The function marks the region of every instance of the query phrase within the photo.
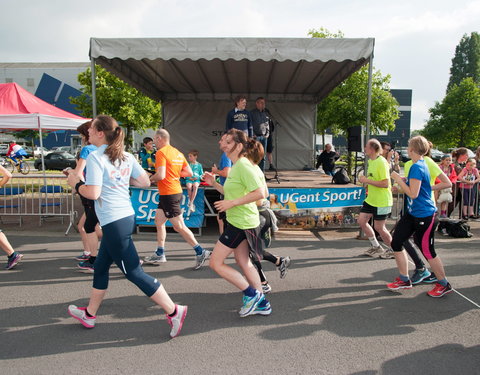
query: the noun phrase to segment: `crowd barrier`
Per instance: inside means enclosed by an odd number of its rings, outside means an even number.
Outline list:
[[[464,220],[480,219],[480,184],[475,184],[469,189],[464,187],[463,183],[458,182],[453,185],[450,192],[452,201],[446,203],[447,217],[451,219],[466,219]],[[398,221],[404,208],[406,196],[403,192],[394,189],[393,196],[393,204],[391,218]],[[463,212],[463,206],[471,206],[473,209],[473,218],[469,216],[468,207],[466,218]],[[438,214],[441,215],[441,203],[437,202]],[[435,197],[437,201],[442,191],[435,191]]]
[[[7,218],[18,218],[19,225],[22,225],[24,216],[38,216],[40,226],[46,220],[57,218],[63,220],[68,219],[68,226],[65,234],[67,234],[74,223],[76,212],[74,206],[74,191],[68,186],[65,175],[53,175],[49,176],[37,175],[32,175],[24,176],[14,175],[0,190],[0,221],[5,222]]]

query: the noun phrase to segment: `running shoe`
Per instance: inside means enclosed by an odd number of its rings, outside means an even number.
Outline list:
[[[147,264],[159,265],[160,263],[164,263],[168,260],[166,260],[166,256],[164,254],[160,255],[160,256],[155,253],[151,256],[147,257],[144,258],[144,262]]]
[[[422,280],[423,283],[425,283],[429,284],[434,283],[438,281],[434,273],[432,271],[430,275],[430,276],[427,277]]]
[[[249,315],[252,315],[253,312],[260,302],[264,299],[264,295],[256,291],[256,293],[254,297],[243,296],[243,305],[239,312],[240,316],[241,317],[245,317]]]
[[[436,283],[435,287],[426,294],[430,296],[431,297],[438,298],[444,296],[444,295],[452,292],[453,290],[452,286],[448,282],[446,286],[441,285],[440,283]]]
[[[280,278],[282,279],[286,277],[286,274],[289,267],[291,263],[291,260],[289,256],[285,257],[281,257],[280,265],[278,267],[280,274]]]
[[[263,306],[257,305],[257,307],[256,307],[251,315],[262,315],[266,316],[271,314],[272,312],[271,306],[269,302],[267,301]]]
[[[267,282],[266,284],[262,284],[262,290],[264,294],[266,294],[270,293],[272,289],[270,285]]]
[[[387,249],[381,254],[379,254],[379,258],[386,259],[395,259],[394,252],[392,249]]]
[[[380,245],[378,246],[373,246],[371,247],[363,253],[363,255],[373,257],[378,257],[383,254],[385,253],[385,252],[384,248]]]
[[[265,248],[269,248],[271,245],[272,240],[271,233],[271,228],[267,228],[269,229],[264,233],[263,238]]]
[[[194,270],[198,270],[199,269],[203,266],[205,262],[209,257],[211,253],[210,251],[206,250],[204,250],[201,255],[197,255],[196,258],[196,262],[194,268]]]
[[[78,307],[74,305],[69,305],[68,307],[68,311],[69,315],[78,320],[84,327],[89,328],[94,328],[96,319],[96,317],[88,317],[86,313],[86,307]]]
[[[6,270],[8,270],[13,269],[21,260],[23,256],[23,255],[17,252],[14,252],[8,259],[6,267],[5,266]]]
[[[178,305],[176,305],[177,314],[171,318],[168,314],[166,315],[168,324],[172,327],[171,328],[170,337],[173,338],[177,337],[180,333],[188,310],[188,306]]]
[[[416,269],[415,270],[411,278],[411,283],[414,285],[418,284],[425,280],[427,278],[431,276],[431,274],[429,270],[425,268],[424,270],[420,270]]]
[[[94,271],[94,265],[92,262],[91,264],[89,260],[88,260],[78,263],[78,267],[82,273],[93,273]]]
[[[387,284],[387,288],[391,290],[407,289],[411,289],[412,288],[412,284],[411,280],[409,280],[406,282],[402,281],[398,276],[394,281],[394,282]]]
[[[81,253],[83,254],[79,256],[76,256],[75,258],[76,260],[81,261],[85,261],[89,259],[90,258],[90,254]]]
[[[445,236],[449,236],[449,235],[446,228],[442,228],[440,231],[441,235]]]

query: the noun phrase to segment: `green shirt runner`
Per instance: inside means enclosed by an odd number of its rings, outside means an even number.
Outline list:
[[[244,157],[240,157],[232,167],[230,172],[224,185],[224,192],[225,200],[232,200],[240,198],[257,189],[264,186],[264,182],[256,172],[250,161]],[[242,230],[255,228],[260,225],[258,210],[255,201],[247,204],[233,207],[226,211],[227,221],[232,225]]]
[[[376,181],[388,180],[388,188],[382,188],[371,185],[368,185],[368,194],[365,202],[374,207],[391,207],[393,204],[393,199],[391,189],[391,183],[390,178],[389,167],[388,163],[383,156],[379,156],[373,160],[368,160],[368,174],[367,178]]]

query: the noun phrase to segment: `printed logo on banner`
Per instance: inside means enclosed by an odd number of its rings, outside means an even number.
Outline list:
[[[342,188],[336,187],[334,188],[307,188],[309,189],[273,188],[269,189],[270,194],[269,199],[271,208],[277,217],[279,227],[286,228],[318,229],[328,227],[342,227],[356,225],[356,220],[365,197],[365,189],[361,187],[348,187]]]
[[[137,225],[154,226],[155,213],[159,202],[159,194],[157,189],[145,189],[135,188],[131,187],[131,200],[135,213],[136,223]],[[202,227],[204,220],[204,190],[199,188],[194,202],[195,206],[195,212],[190,212],[187,206],[188,198],[186,189],[183,189],[183,195],[181,203],[181,207],[183,211],[183,216],[186,226],[192,228],[198,228]],[[173,225],[167,220],[166,226],[170,227]]]

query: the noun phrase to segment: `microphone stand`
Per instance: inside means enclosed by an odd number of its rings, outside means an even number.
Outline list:
[[[273,121],[277,129],[273,131],[275,133],[274,137],[275,159],[275,165],[273,169],[274,169],[275,173],[274,177],[270,178],[265,177],[267,178],[264,179],[268,182],[274,180],[279,184],[282,181],[288,182],[290,180],[286,179],[280,179],[277,167],[278,165],[278,140],[277,136],[278,132],[278,128],[282,128],[279,122],[273,117],[268,109],[265,109],[269,117],[269,120]]]

